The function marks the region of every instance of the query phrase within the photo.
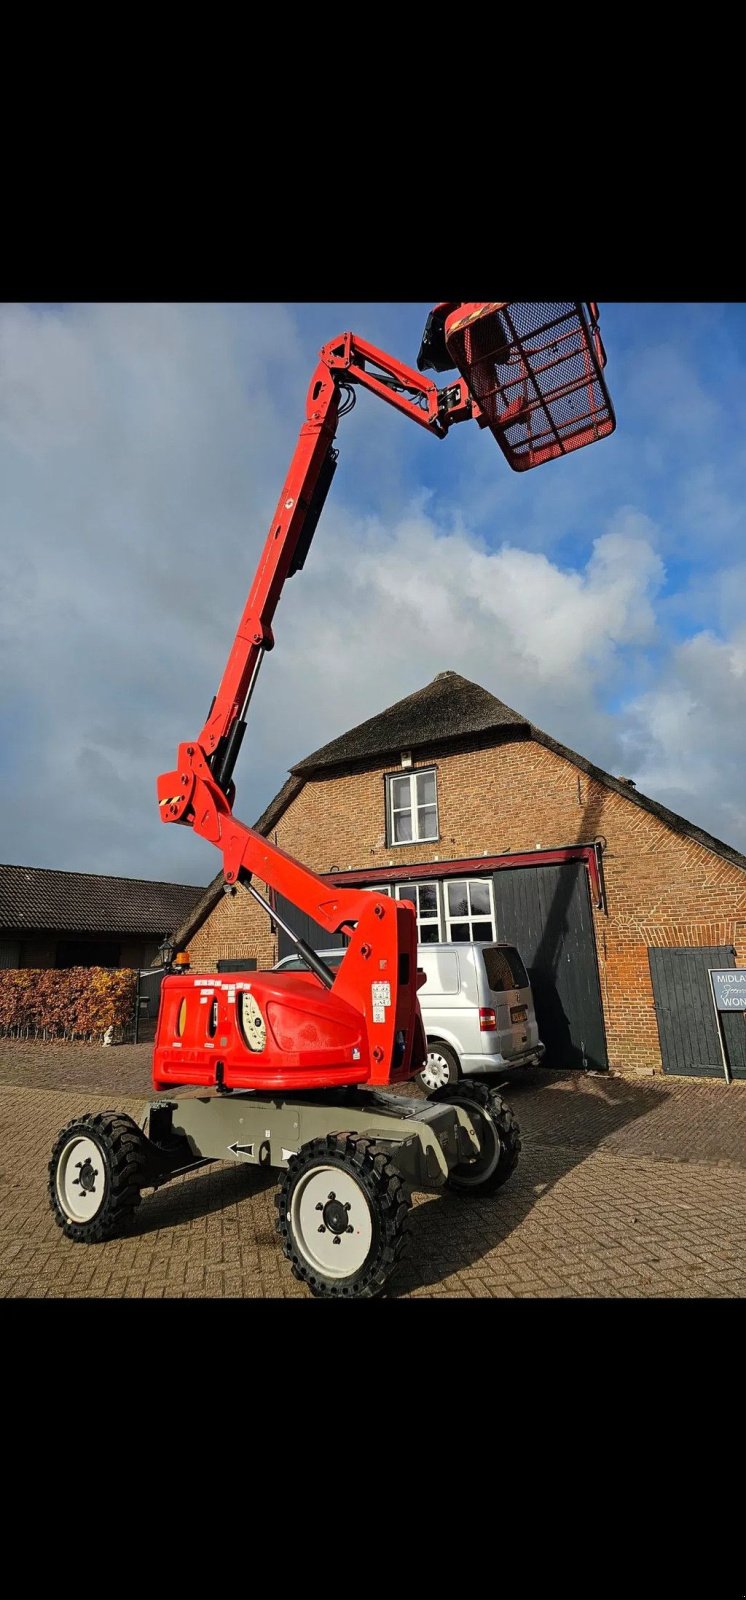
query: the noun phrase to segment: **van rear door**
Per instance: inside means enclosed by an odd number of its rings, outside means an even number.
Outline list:
[[[536,1022],[529,979],[518,951],[511,946],[483,946],[482,953],[490,992],[497,1020],[497,1037],[500,1041],[499,1047],[505,1059],[524,1053],[538,1044],[538,1026]]]

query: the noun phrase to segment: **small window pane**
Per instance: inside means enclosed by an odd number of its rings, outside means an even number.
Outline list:
[[[451,923],[450,936],[450,942],[469,942],[471,937],[470,932],[470,927],[468,922]]]
[[[490,887],[488,882],[473,880],[470,883],[471,907],[473,915],[491,915]]]
[[[416,908],[417,904],[417,889],[415,885],[400,885],[398,892],[398,899],[411,902]]]
[[[435,884],[425,884],[420,887],[420,910],[421,914],[437,914],[437,890]]]
[[[404,778],[395,777],[391,780],[392,798],[393,809],[410,808],[410,780],[408,776]]]
[[[434,807],[418,808],[418,817],[419,839],[425,839],[437,837],[437,813]]]
[[[472,925],[472,939],[476,942],[491,942],[493,939],[493,929],[491,921],[475,920]]]
[[[434,772],[426,772],[417,775],[417,797],[419,805],[435,806],[436,800],[436,778]]]
[[[395,842],[411,842],[412,838],[412,821],[411,812],[406,811],[394,812],[394,838]]]
[[[466,885],[459,883],[449,883],[447,887],[449,913],[451,917],[468,915],[468,898]]]
[[[420,943],[430,944],[437,944],[439,941],[439,930],[437,922],[426,922],[420,924],[418,930],[418,939]]]

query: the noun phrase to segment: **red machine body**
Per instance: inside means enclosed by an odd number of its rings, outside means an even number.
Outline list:
[[[301,941],[295,940],[316,974],[265,973],[225,978],[190,973],[163,979],[153,1067],[155,1089],[178,1083],[264,1090],[325,1089],[358,1083],[381,1085],[409,1079],[424,1065],[426,1046],[418,1002],[417,932],[414,906],[363,890],[333,889],[262,835],[233,817],[233,771],[245,729],[247,710],[264,654],[273,648],[272,620],[285,581],[303,566],[336,466],[335,435],[339,417],[354,404],[356,387],[364,387],[441,439],[454,423],[473,419],[493,432],[511,465],[522,471],[612,432],[615,420],[601,374],[602,354],[594,307],[588,323],[579,305],[540,307],[503,302],[472,305],[444,303],[430,313],[416,371],[348,332],[324,347],[308,392],[306,418],[216,696],[198,739],[179,746],[176,769],[157,779],[161,820],[190,827],[222,851],[226,889],[243,886],[277,919],[277,911],[257,891],[251,880],[257,877],[330,932],[350,938],[345,956],[334,974]],[[439,371],[458,366],[462,376],[440,389],[421,373],[426,366]]]
[[[159,1091],[177,1083],[284,1091],[328,1088],[359,1083],[378,1085],[407,1081],[423,1064],[427,1050],[415,992],[424,975],[417,970],[416,924],[409,905],[370,893],[360,922],[361,936],[342,962],[332,990],[328,992],[313,973],[287,972],[239,973],[228,976],[184,973],[163,979],[154,1057],[154,1086]]]
[[[186,1058],[190,1082],[208,1086],[217,1083],[217,1061],[222,1061],[221,1083],[230,1088],[253,1087],[256,1070],[256,1057],[261,1046],[263,1087],[285,1090],[369,1081],[370,1057],[364,1019],[358,1010],[324,991],[318,979],[309,974],[279,972],[224,979],[205,976],[191,980],[186,976],[165,978],[157,1041],[158,1089],[183,1082]],[[244,1007],[252,997],[265,1025],[259,1031]]]

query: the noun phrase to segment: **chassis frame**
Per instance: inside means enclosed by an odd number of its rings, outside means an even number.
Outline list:
[[[146,1163],[143,1187],[157,1188],[174,1178],[216,1161],[229,1161],[285,1171],[292,1157],[311,1141],[331,1133],[352,1133],[370,1138],[389,1151],[396,1168],[411,1188],[433,1192],[444,1187],[453,1168],[477,1159],[481,1149],[477,1115],[472,1116],[464,1104],[410,1100],[402,1096],[363,1088],[327,1092],[322,1100],[312,1094],[283,1095],[186,1087],[172,1097],[156,1099],[145,1107],[138,1123],[144,1137]]]

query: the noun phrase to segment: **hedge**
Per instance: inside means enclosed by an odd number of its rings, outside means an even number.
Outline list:
[[[137,974],[133,969],[78,968],[67,969],[0,969],[0,1032],[7,1035],[33,1035],[85,1039],[100,1037],[110,1026],[119,1033],[130,1026],[134,1015]]]

